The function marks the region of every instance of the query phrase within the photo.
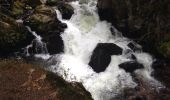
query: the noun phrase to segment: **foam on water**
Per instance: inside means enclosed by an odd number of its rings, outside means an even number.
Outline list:
[[[125,53],[127,49],[131,49],[126,45],[131,41],[128,38],[122,37],[121,33],[116,30],[111,24],[105,21],[101,21],[100,22],[96,7],[97,0],[81,0],[81,5],[78,1],[69,3],[75,8],[75,13],[70,20],[63,20],[59,11],[56,9],[58,19],[64,23],[66,23],[68,27],[65,31],[61,36],[64,42],[64,53],[53,57],[57,62],[55,65],[51,65],[50,70],[60,75],[66,80],[70,82],[76,81],[77,82],[81,82],[84,86],[92,95],[95,100],[108,100],[113,98],[120,93],[121,89],[126,87],[133,88],[137,85],[132,79],[131,75],[118,67],[119,64],[129,60],[128,55],[133,53],[137,58],[138,62],[144,65],[144,69],[135,71],[140,75],[141,75],[149,81],[151,80],[155,85],[160,83],[156,81],[150,76],[152,71],[151,66],[153,60],[151,56],[148,54],[140,52],[133,52]],[[123,55],[111,56],[111,63],[104,72],[98,73],[94,72],[92,68],[88,64],[91,56],[94,49],[98,43],[115,43],[123,49]],[[111,27],[114,31],[114,33],[110,32]]]

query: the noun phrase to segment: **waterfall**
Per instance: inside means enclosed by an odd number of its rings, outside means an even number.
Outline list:
[[[39,56],[39,55],[37,54],[41,54],[40,57],[41,55],[41,58],[43,53],[44,54],[48,54],[48,49],[47,51],[46,43],[42,42],[42,37],[39,35],[34,31],[33,32],[29,26],[26,26],[26,27],[31,34],[32,32],[32,34],[35,38],[30,45],[29,45],[25,48],[25,52],[23,52],[27,55],[25,56],[30,56],[31,55],[29,51],[29,49],[33,47],[35,49],[34,52],[35,56]]]
[[[58,10],[56,10],[57,16],[60,21],[67,24],[68,28],[61,34],[61,36],[64,42],[64,53],[55,55],[51,55],[51,59],[55,59],[56,63],[50,66],[49,70],[59,75],[69,82],[78,82],[82,83],[85,88],[90,92],[95,100],[109,100],[114,98],[124,88],[133,88],[138,84],[133,81],[131,74],[122,69],[120,69],[118,65],[124,62],[132,60],[127,57],[131,54],[135,55],[138,62],[144,65],[144,69],[139,69],[134,72],[141,77],[149,82],[153,86],[161,86],[161,84],[152,77],[151,78],[151,74],[153,70],[151,67],[153,60],[152,56],[148,54],[141,51],[134,51],[126,45],[133,41],[129,39],[122,36],[120,32],[119,32],[109,23],[105,21],[100,21],[96,6],[97,2],[96,0],[81,0],[79,1],[69,2],[74,8],[74,14],[70,20],[64,20]],[[98,43],[113,43],[117,45],[123,49],[122,55],[115,55],[111,56],[111,62],[104,72],[97,73],[88,65],[91,56],[94,50]],[[127,52],[127,50],[131,50],[131,52]],[[109,30],[112,29],[113,31]]]

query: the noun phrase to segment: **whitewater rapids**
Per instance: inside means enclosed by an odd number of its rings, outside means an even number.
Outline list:
[[[131,75],[124,70],[120,69],[118,65],[126,61],[130,61],[129,56],[130,54],[134,54],[137,58],[138,62],[144,65],[144,69],[136,70],[135,73],[141,76],[151,84],[157,86],[161,84],[150,76],[153,70],[151,67],[153,60],[152,56],[148,54],[141,51],[133,52],[125,52],[130,49],[127,45],[132,41],[122,36],[120,32],[119,32],[109,23],[105,21],[100,21],[96,6],[97,2],[96,0],[81,0],[69,3],[73,6],[74,10],[74,14],[70,20],[64,20],[58,10],[56,10],[57,16],[60,21],[67,24],[68,28],[61,35],[64,42],[64,53],[55,55],[52,55],[47,57],[43,55],[39,55],[36,57],[41,57],[44,59],[48,59],[50,58],[57,62],[49,67],[52,72],[56,73],[62,77],[67,81],[72,82],[78,82],[82,83],[86,90],[90,92],[94,100],[109,100],[114,98],[124,88],[133,88],[137,85],[133,80]],[[107,68],[104,72],[98,73],[94,72],[92,68],[88,64],[93,51],[98,43],[113,43],[121,47],[123,51],[122,55],[113,55],[111,58],[111,62]],[[111,27],[114,30],[111,33]]]

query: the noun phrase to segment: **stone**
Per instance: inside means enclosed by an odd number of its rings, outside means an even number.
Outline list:
[[[23,24],[19,23],[18,23],[12,18],[4,14],[0,13],[0,30],[1,28],[0,33],[0,55],[3,56],[7,56],[14,53],[15,52],[16,52],[22,48],[26,47],[27,45],[31,43],[31,42],[34,38],[34,37],[27,29]]]
[[[170,15],[170,5],[169,7],[170,1],[168,0],[157,0],[159,1],[153,0],[136,0],[138,1],[132,0],[98,0],[98,4],[97,4],[99,15],[101,20],[106,20],[109,22],[121,32],[122,32],[123,36],[133,39],[138,43],[142,45],[144,51],[150,53],[154,55],[158,58],[164,56],[157,48],[160,43],[165,42],[170,40],[170,24],[169,26],[170,20],[169,21]]]
[[[46,45],[47,44],[37,40],[33,40],[32,45],[33,46],[28,49],[29,54],[31,54],[31,56],[35,54],[47,54],[48,52]]]
[[[63,0],[47,0],[46,3],[46,4],[51,6],[55,6],[60,2]]]
[[[61,36],[54,33],[55,34],[50,35],[43,39],[43,42],[45,42],[48,50],[48,53],[52,54],[56,54],[64,52],[64,44],[62,39]]]
[[[71,5],[64,3],[59,3],[58,6],[57,6],[62,15],[63,20],[64,19],[68,19],[67,20],[71,18],[71,17],[74,13],[74,9]]]
[[[90,60],[89,64],[93,69],[95,71],[99,73],[100,72],[104,71],[110,63],[111,59],[111,55],[118,55],[122,54],[122,49],[116,45],[112,43],[99,43],[94,50]]]
[[[131,50],[135,51],[133,52],[137,51],[142,51],[142,47],[139,45],[135,43],[131,42],[127,45]]]
[[[119,67],[123,69],[127,72],[133,73],[135,70],[144,68],[144,66],[136,61],[128,61],[130,62],[126,62],[119,64]]]
[[[36,31],[37,34],[41,36],[43,40],[42,40],[45,44],[46,42],[47,50],[48,48],[48,53],[53,54],[55,54],[63,52],[63,48],[64,46],[62,38],[60,36],[61,32],[64,32],[65,28],[67,28],[67,25],[64,23],[60,23],[62,22],[57,19],[55,9],[52,8],[52,7],[44,5],[41,5],[37,7],[36,8],[33,14],[32,14],[27,18],[26,19],[24,22],[26,25],[30,26],[33,31]]]
[[[95,50],[99,49],[100,51],[100,49],[104,51],[105,52],[106,52],[110,55],[118,55],[122,54],[122,50],[123,52],[122,48],[121,48],[115,44],[113,43],[99,43],[96,48]]]

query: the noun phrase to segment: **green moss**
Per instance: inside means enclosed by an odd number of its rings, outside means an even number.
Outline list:
[[[160,43],[160,46],[158,47],[158,51],[163,55],[168,58],[170,58],[170,41],[166,41],[168,42],[164,42]]]
[[[32,39],[34,38],[29,32],[23,25],[23,24],[16,23],[16,22],[13,18],[1,13],[0,14],[0,55],[4,55],[5,54],[6,56],[6,52],[8,55],[8,53],[12,53],[24,47],[30,43],[31,43]]]
[[[24,12],[24,10],[25,4],[19,1],[15,1],[12,8],[12,13],[13,11],[14,16],[22,15]]]

